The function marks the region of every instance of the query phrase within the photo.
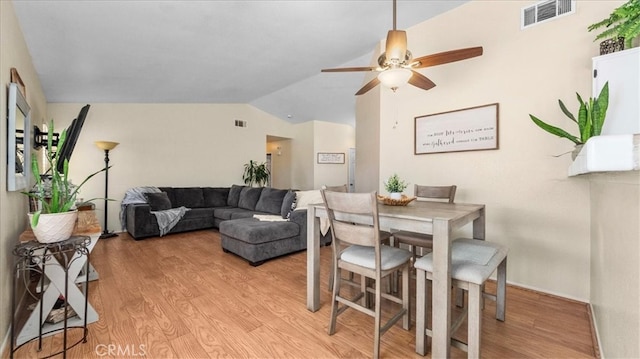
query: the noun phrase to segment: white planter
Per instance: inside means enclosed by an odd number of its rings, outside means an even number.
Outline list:
[[[400,200],[402,197],[402,193],[395,192],[391,192],[393,193],[390,193],[389,198],[396,200]]]
[[[52,243],[62,241],[68,239],[71,235],[75,227],[78,215],[76,210],[67,212],[50,214],[40,214],[39,220],[36,226],[31,225],[32,221],[33,213],[28,214],[30,224],[36,238],[41,243]]]

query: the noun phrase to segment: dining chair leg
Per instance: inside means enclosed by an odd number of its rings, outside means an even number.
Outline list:
[[[480,342],[482,323],[481,306],[482,286],[473,283],[469,283],[468,297],[468,358],[473,359],[480,359]]]
[[[411,319],[410,311],[411,307],[410,304],[409,285],[410,279],[409,277],[410,265],[404,266],[402,277],[403,275],[403,283],[402,294],[403,308],[405,311],[403,318],[403,329],[408,330],[410,329],[410,317]]]
[[[328,332],[329,335],[333,335],[335,333],[337,317],[338,313],[338,307],[339,303],[336,299],[339,294],[340,288],[340,269],[334,268],[333,274],[334,284],[332,292],[332,303],[330,323],[329,325]]]
[[[416,278],[417,276],[416,285],[416,353],[424,356],[426,353],[427,340],[426,331],[428,301],[428,297],[426,294],[426,272],[420,269],[416,269]]]
[[[375,330],[374,335],[374,343],[373,358],[378,359],[380,351],[381,321],[381,285],[380,280],[376,280],[375,287],[375,315],[374,326]]]
[[[505,257],[498,267],[497,273],[497,277],[496,308],[496,319],[501,321],[505,321],[506,301],[506,277],[507,257]]]

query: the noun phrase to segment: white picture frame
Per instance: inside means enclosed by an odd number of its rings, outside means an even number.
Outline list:
[[[453,152],[499,149],[498,132],[499,103],[490,104],[457,110],[415,117],[414,128],[414,155]]]
[[[317,163],[320,164],[344,164],[345,162],[345,153],[336,153],[322,152],[318,152],[317,155]]]

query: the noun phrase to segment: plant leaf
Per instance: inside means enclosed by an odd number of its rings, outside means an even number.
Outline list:
[[[569,111],[561,100],[557,100],[559,101],[559,105],[563,113],[572,120],[577,123],[577,121],[572,113],[570,112]]]
[[[568,139],[576,144],[581,144],[580,139],[570,134],[564,130],[560,128],[550,125],[540,120],[536,117],[530,114],[530,117],[534,123],[542,129],[550,133],[559,137]]]
[[[600,136],[604,122],[606,118],[606,113],[608,108],[609,100],[609,91],[608,80],[604,85],[594,104],[594,108],[593,109],[594,113],[593,124],[593,128],[592,132],[594,136]]]

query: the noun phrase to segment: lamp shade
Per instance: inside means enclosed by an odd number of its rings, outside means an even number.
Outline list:
[[[412,71],[408,69],[404,68],[394,68],[381,72],[378,76],[378,78],[383,85],[394,90],[408,82],[412,75]]]
[[[104,141],[95,141],[95,145],[100,149],[105,151],[114,149],[119,143],[118,142]]]

